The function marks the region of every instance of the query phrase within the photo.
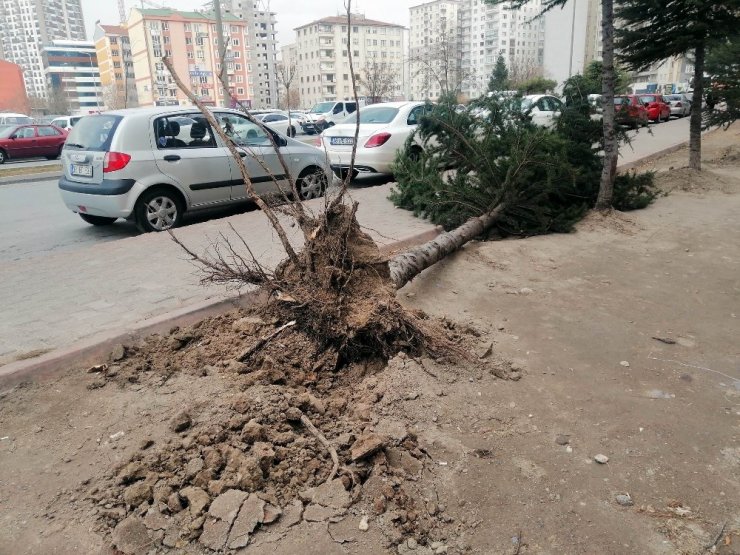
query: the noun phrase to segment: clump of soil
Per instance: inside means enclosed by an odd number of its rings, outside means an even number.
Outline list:
[[[610,210],[606,212],[591,210],[586,215],[576,226],[576,230],[586,231],[609,230],[628,235],[633,235],[642,229],[631,217],[624,213],[616,210]]]
[[[721,166],[732,166],[740,164],[740,146],[737,144],[732,144],[723,148],[709,160],[713,164]]]
[[[699,171],[685,167],[668,171],[658,172],[655,179],[657,187],[661,190],[667,193],[676,190],[687,192],[701,193],[712,191],[717,191],[727,193],[732,192],[734,185],[733,180],[707,169]]]
[[[170,437],[161,443],[145,442],[132,457],[113,470],[106,482],[92,487],[89,498],[99,509],[99,529],[120,552],[133,553],[144,543],[167,549],[184,549],[196,552],[243,548],[260,528],[271,527],[283,531],[301,521],[337,521],[360,506],[365,514],[386,515],[388,545],[395,545],[411,534],[418,541],[432,543],[446,524],[445,516],[429,509],[415,482],[430,460],[413,435],[400,421],[392,433],[376,430],[378,411],[392,407],[395,368],[405,364],[423,364],[426,372],[436,376],[436,362],[430,357],[416,363],[402,353],[386,364],[382,358],[338,366],[336,354],[327,355],[304,331],[290,327],[270,340],[244,363],[237,361],[241,353],[282,326],[282,322],[269,316],[270,309],[237,311],[206,319],[186,329],[174,329],[166,336],[151,336],[138,345],[116,346],[107,364],[94,367],[89,388],[103,387],[111,383],[123,387],[161,387],[176,375],[204,379],[213,373],[232,382],[234,394],[202,405],[186,406],[169,421]],[[439,327],[445,341],[463,351],[479,351],[480,331],[445,320]],[[470,358],[469,370],[518,380],[519,373],[491,356],[491,347]],[[338,472],[332,458],[332,450],[336,451]]]

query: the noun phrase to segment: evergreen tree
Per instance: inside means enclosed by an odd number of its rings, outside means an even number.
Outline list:
[[[492,92],[508,90],[509,85],[509,78],[508,80],[509,73],[503,55],[499,52],[496,63],[488,84],[488,90]]]
[[[690,131],[690,152],[689,167],[701,170],[701,147],[702,101],[704,94],[704,74],[707,49],[725,43],[730,35],[737,32],[740,27],[740,0],[727,0],[720,2],[713,0],[619,0],[617,16],[622,25],[618,31],[618,46],[621,57],[630,69],[639,70],[672,56],[683,55],[694,51],[694,101],[691,108]]]
[[[722,109],[715,110],[708,107],[704,114],[704,127],[721,126],[727,127],[740,118],[740,34],[736,34],[724,43],[712,48],[707,54],[706,65],[706,72],[711,83],[710,93],[725,104]]]
[[[598,198],[595,208],[601,210],[606,210],[611,208],[613,204],[613,195],[618,157],[618,144],[616,131],[614,102],[615,86],[614,45],[614,0],[601,0],[602,16],[602,54],[603,58],[602,73],[602,92],[604,107],[602,117],[604,158]],[[569,0],[541,0],[541,9],[540,16],[553,9],[565,7]],[[530,0],[483,0],[489,4],[508,4],[511,8],[518,9]]]

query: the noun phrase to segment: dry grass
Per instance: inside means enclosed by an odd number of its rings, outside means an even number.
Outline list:
[[[0,168],[0,178],[43,173],[52,172],[58,172],[62,170],[61,164],[49,164],[49,165],[29,167],[14,167]]]

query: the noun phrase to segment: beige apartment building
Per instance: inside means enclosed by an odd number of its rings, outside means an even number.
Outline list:
[[[189,99],[178,88],[162,61],[165,56],[172,60],[176,72],[205,105],[234,106],[236,99],[250,108],[252,101],[249,88],[254,86],[248,23],[230,14],[223,14],[223,34],[227,41],[226,64],[230,98],[224,98],[218,76],[221,70],[221,61],[219,57],[218,37],[214,16],[206,13],[168,9],[135,9],[131,11],[127,24],[138,99],[140,106],[165,105],[190,105]]]
[[[297,69],[295,82],[299,92],[301,107],[308,108],[321,101],[348,100],[353,98],[351,75],[349,64],[349,53],[352,53],[355,76],[361,81],[367,73],[370,64],[376,63],[395,76],[396,87],[386,100],[404,99],[407,88],[408,76],[406,65],[407,30],[401,25],[369,19],[360,14],[351,14],[351,44],[348,44],[347,18],[343,16],[326,17],[296,28],[296,43],[282,49],[283,56],[294,57]],[[367,89],[359,83],[358,96],[367,96]]]
[[[128,33],[125,27],[117,25],[104,25],[97,23],[94,34],[94,41],[98,63],[105,107],[109,109],[118,109],[138,106],[135,81]]]

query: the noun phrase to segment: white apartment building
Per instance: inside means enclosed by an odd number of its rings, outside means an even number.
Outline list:
[[[297,58],[297,69],[296,80],[302,106],[309,108],[318,102],[334,100],[349,100],[353,98],[349,56],[351,50],[355,75],[361,80],[369,63],[377,62],[396,75],[397,86],[392,98],[402,98],[406,86],[404,82],[406,74],[404,67],[407,40],[406,29],[401,25],[368,19],[362,14],[351,14],[351,45],[347,41],[347,16],[326,17],[296,28],[295,54]],[[358,91],[359,97],[368,94],[360,84]]]
[[[69,41],[55,40],[49,45],[43,47],[43,54],[48,91],[62,96],[65,100],[70,114],[88,114],[102,110],[104,106],[96,49],[93,42],[83,41]]]
[[[248,39],[246,36],[250,65],[254,65],[251,72],[248,93],[254,108],[276,108],[280,92],[277,77],[278,50],[277,46],[276,13],[270,10],[270,0],[221,0],[225,12],[229,12],[247,23],[249,32]]]
[[[481,0],[465,0],[460,8],[461,71],[463,78],[462,92],[469,98],[475,98],[485,93],[499,54],[504,56],[511,80],[524,80],[542,74],[545,54],[545,21],[537,16],[542,9],[541,0],[533,0],[516,10],[512,10],[509,3],[490,5]]]
[[[509,3],[490,5],[481,0],[434,0],[410,8],[410,44],[411,94],[413,98],[435,100],[445,91],[454,92],[464,98],[475,98],[486,92],[489,79],[500,53],[504,57],[512,79],[523,80],[541,74],[544,62],[545,42],[545,21],[536,17],[541,11],[541,0],[533,0],[518,10],[512,10]]]
[[[600,0],[570,0],[563,9],[558,8],[551,10],[544,16],[545,26],[545,42],[547,46],[544,57],[544,77],[557,81],[559,88],[570,76],[581,73],[593,60],[602,60],[601,5]]]
[[[86,40],[81,4],[81,0],[0,0],[0,58],[19,65],[22,69],[28,97],[47,98],[48,92],[43,60],[43,47],[50,44],[54,40],[73,40],[82,41]]]
[[[460,45],[459,12],[463,2],[456,0],[435,0],[410,7],[409,51],[408,68],[410,75],[410,98],[415,100],[436,99],[446,90],[454,90],[458,88],[462,77],[460,70]]]

